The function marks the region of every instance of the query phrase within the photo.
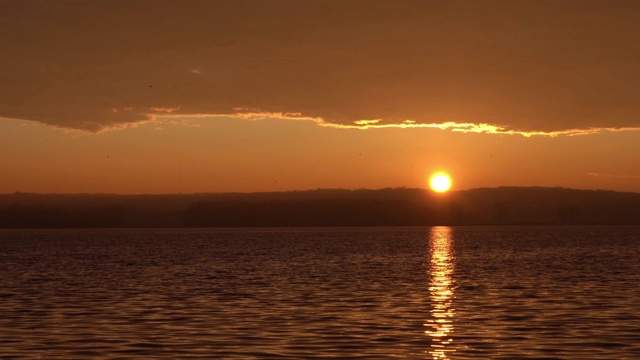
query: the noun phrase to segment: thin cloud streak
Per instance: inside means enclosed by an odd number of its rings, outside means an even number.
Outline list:
[[[511,130],[502,126],[483,123],[459,123],[450,121],[439,123],[418,123],[413,120],[405,120],[399,123],[382,123],[381,119],[365,120],[359,120],[355,121],[351,124],[331,123],[317,117],[306,117],[299,113],[280,113],[246,112],[247,113],[215,114],[173,115],[163,116],[163,118],[172,117],[180,118],[183,117],[198,117],[202,118],[211,117],[225,117],[256,121],[270,119],[309,121],[315,122],[318,126],[339,129],[356,129],[360,130],[383,129],[391,129],[395,128],[404,129],[416,129],[421,128],[447,130],[464,133],[475,133],[501,135],[520,135],[525,137],[542,136],[546,137],[569,136],[589,135],[607,132],[636,131],[640,131],[640,127],[575,129],[545,132],[546,131],[531,131]]]
[[[629,179],[640,179],[640,174],[613,174],[605,173],[591,172],[587,175],[594,177],[614,178]]]
[[[381,119],[353,121],[353,124],[341,124],[328,122],[321,118],[307,117],[303,116],[299,113],[273,113],[247,112],[245,113],[217,114],[168,115],[161,117],[164,119],[197,118],[214,118],[219,117],[234,118],[255,121],[270,119],[304,121],[310,121],[315,123],[319,126],[337,129],[354,129],[361,130],[384,129],[416,129],[421,128],[447,130],[464,133],[473,133],[503,135],[520,135],[526,137],[541,136],[546,137],[569,136],[592,135],[607,132],[640,131],[640,127],[572,129],[568,130],[544,132],[545,131],[530,131],[510,130],[501,126],[483,123],[478,124],[472,123],[442,122],[444,123],[417,123],[412,120],[405,120],[400,123],[381,123]]]
[[[519,135],[525,137],[547,137],[592,135],[609,132],[640,131],[640,127],[634,127],[573,129],[557,131],[528,131],[508,129],[502,126],[484,123],[461,123],[450,121],[438,123],[420,123],[408,119],[398,123],[384,123],[381,119],[357,120],[350,124],[335,123],[329,122],[319,117],[309,117],[293,112],[243,112],[223,114],[175,114],[180,108],[147,108],[146,111],[153,111],[145,114],[146,120],[128,123],[119,123],[106,126],[97,125],[83,129],[73,128],[52,124],[43,124],[38,121],[27,119],[14,119],[0,117],[0,121],[21,121],[48,126],[67,132],[77,132],[98,134],[135,128],[149,124],[167,124],[191,126],[196,126],[188,123],[188,119],[197,118],[231,118],[244,120],[257,121],[271,119],[290,121],[310,121],[321,127],[340,129],[371,130],[380,129],[435,129],[463,133],[470,133],[496,135]],[[112,112],[133,111],[132,107],[117,109],[113,109]]]

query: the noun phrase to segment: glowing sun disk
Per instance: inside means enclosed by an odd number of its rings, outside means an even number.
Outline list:
[[[430,180],[430,186],[433,191],[440,192],[444,192],[448,191],[451,187],[451,179],[447,174],[441,173],[437,173],[432,176]]]

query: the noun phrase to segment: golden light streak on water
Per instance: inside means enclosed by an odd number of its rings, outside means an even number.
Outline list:
[[[452,229],[449,227],[432,227],[430,233],[430,265],[429,269],[430,277],[429,290],[431,307],[430,316],[424,325],[428,328],[425,332],[431,339],[431,347],[428,352],[434,360],[443,359],[448,359],[448,353],[455,351],[452,345],[452,335],[454,328],[453,320],[455,313],[453,306],[454,292],[453,280],[454,266],[454,258],[452,252]]]

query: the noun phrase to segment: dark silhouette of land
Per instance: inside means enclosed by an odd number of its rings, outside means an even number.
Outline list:
[[[118,195],[90,194],[68,195],[17,193],[0,195],[0,228],[110,228],[133,227],[269,227],[378,226],[473,225],[640,225],[640,193],[626,193],[610,191],[577,190],[560,188],[522,187],[500,187],[496,188],[483,188],[439,194],[421,189],[341,190],[318,190],[270,193],[234,193],[171,195]]]

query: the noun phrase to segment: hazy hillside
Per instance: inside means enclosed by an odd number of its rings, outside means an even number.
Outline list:
[[[0,195],[0,228],[62,228],[85,227],[225,227],[276,226],[378,226],[443,225],[531,225],[564,224],[640,224],[640,194],[608,191],[595,191],[549,188],[500,187],[477,189],[440,194],[418,189],[346,190],[319,190],[273,193],[237,193],[170,195],[108,195],[102,194],[50,195],[21,193]]]

